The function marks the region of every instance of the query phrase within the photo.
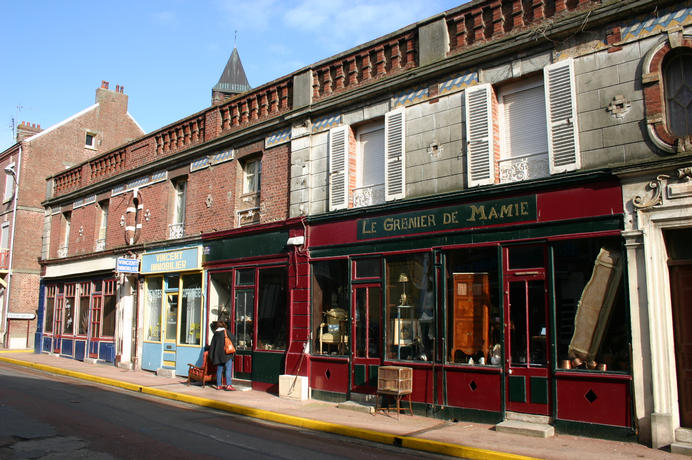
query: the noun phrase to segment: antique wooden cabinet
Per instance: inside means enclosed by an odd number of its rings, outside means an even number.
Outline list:
[[[483,362],[488,359],[489,343],[489,310],[490,298],[488,273],[453,273],[453,338],[450,359],[457,362],[461,361],[468,362],[468,357],[482,358]]]

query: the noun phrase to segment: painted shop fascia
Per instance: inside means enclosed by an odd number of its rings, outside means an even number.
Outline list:
[[[505,186],[496,186],[307,218],[311,281],[311,319],[310,389],[315,399],[374,401],[379,366],[400,365],[413,368],[413,400],[416,411],[431,417],[499,422],[511,411],[547,416],[559,430],[625,438],[633,436],[631,373],[628,357],[611,350],[628,348],[630,330],[623,285],[622,266],[624,258],[622,190],[616,177],[604,170]],[[582,354],[569,349],[581,288],[600,261],[612,257],[610,290],[612,313],[596,323],[620,323],[617,328],[609,329],[600,351],[590,350]],[[525,353],[519,352],[513,324],[521,319],[510,308],[524,298],[539,306],[523,326],[527,328]],[[372,306],[382,319],[373,323],[363,322],[363,314]],[[464,296],[473,292],[476,299],[467,308],[462,306]],[[467,343],[466,322],[475,321],[469,333],[476,338]]]

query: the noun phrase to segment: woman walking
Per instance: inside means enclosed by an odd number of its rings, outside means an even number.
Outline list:
[[[222,321],[216,321],[211,323],[211,328],[214,332],[209,349],[209,354],[212,364],[217,366],[217,390],[236,391],[232,385],[233,363],[234,353],[226,354],[225,345],[227,335],[234,345],[236,339],[234,335],[227,330],[226,323]],[[223,378],[225,375],[226,385],[223,385]]]

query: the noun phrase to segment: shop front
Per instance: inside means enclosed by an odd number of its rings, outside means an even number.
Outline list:
[[[64,264],[48,265],[41,284],[43,310],[39,316],[43,321],[42,333],[39,339],[41,351],[81,360],[100,360],[108,362],[115,362],[117,356],[129,362],[132,324],[117,324],[117,309],[125,310],[129,306],[128,314],[122,313],[120,318],[133,318],[131,290],[127,289],[128,279],[124,278],[119,282],[116,271],[116,255],[102,258]]]
[[[201,267],[201,247],[195,246],[169,249],[142,254],[141,273],[144,277],[143,318],[142,369],[154,371],[166,375],[187,375],[189,363],[196,363],[201,359],[204,338],[205,338],[203,310],[203,273]]]
[[[401,365],[413,368],[413,402],[418,411],[434,417],[500,422],[511,413],[545,417],[559,428],[581,430],[596,427],[626,435],[632,433],[631,400],[630,331],[623,266],[623,210],[619,183],[607,174],[592,174],[558,184],[551,182],[531,189],[524,185],[509,186],[480,195],[468,192],[365,212],[309,218],[309,247],[311,259],[311,327],[310,386],[313,397],[334,400],[354,399],[374,400],[379,366]]]
[[[285,373],[288,362],[299,361],[302,353],[302,343],[291,343],[291,337],[300,338],[300,329],[305,329],[296,318],[306,318],[307,314],[296,314],[291,308],[305,308],[306,302],[295,296],[295,289],[305,290],[296,284],[302,282],[295,276],[297,260],[296,253],[300,240],[293,237],[303,229],[282,223],[265,225],[205,236],[204,265],[207,272],[207,314],[210,322],[220,320],[228,323],[237,340],[234,364],[234,378],[250,381],[253,389],[278,393],[279,376]]]

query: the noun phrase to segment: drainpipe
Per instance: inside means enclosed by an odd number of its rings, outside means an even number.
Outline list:
[[[10,240],[8,272],[7,293],[5,300],[5,309],[3,317],[3,327],[2,331],[3,337],[3,344],[6,349],[9,345],[9,338],[7,333],[8,323],[8,318],[10,299],[10,291],[13,272],[13,261],[16,223],[17,219],[17,209],[20,173],[22,154],[22,147],[20,144],[17,162],[15,166],[14,172],[6,171],[10,174],[12,174],[15,182],[15,190],[13,200],[13,209],[12,228]]]

